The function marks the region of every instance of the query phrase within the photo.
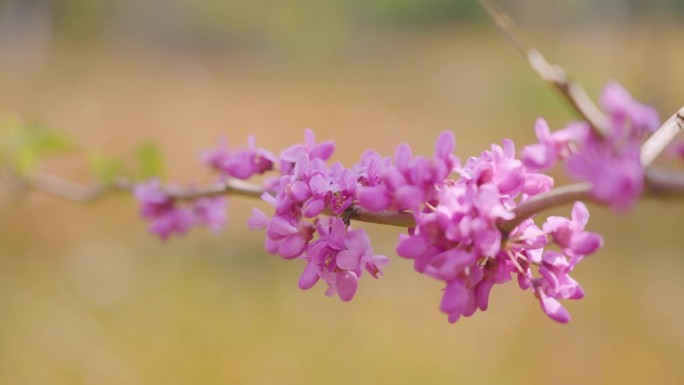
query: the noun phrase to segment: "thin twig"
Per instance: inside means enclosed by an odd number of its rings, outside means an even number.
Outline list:
[[[649,194],[647,195],[659,198],[662,197],[681,197],[684,193],[684,172],[675,170],[671,170],[657,167],[649,167],[646,171],[646,187]]]
[[[412,228],[416,227],[416,223],[413,214],[409,212],[401,212],[388,210],[380,211],[371,211],[357,205],[353,205],[346,210],[344,216],[350,219],[362,222],[378,224],[388,225],[406,228]]]
[[[648,167],[657,158],[682,130],[684,127],[684,107],[683,107],[671,117],[642,145],[641,152],[641,161],[644,167]]]
[[[559,187],[535,196],[517,206],[513,211],[517,215],[512,219],[499,221],[498,225],[502,232],[508,233],[525,220],[536,214],[548,209],[570,203],[579,200],[593,200],[598,203],[602,204],[603,202],[594,200],[590,194],[591,188],[591,183],[587,182],[582,182]],[[654,167],[649,167],[645,173],[646,188],[643,195],[646,197],[674,197],[681,198],[684,194],[684,172]]]
[[[609,131],[609,123],[606,117],[591,99],[581,85],[571,80],[564,69],[559,66],[550,64],[539,51],[532,46],[527,38],[506,14],[490,0],[479,0],[480,3],[503,33],[509,38],[521,53],[525,55],[531,67],[541,78],[554,86],[566,99],[569,103],[591,126],[600,137],[605,137]]]
[[[35,174],[23,181],[25,186],[49,195],[80,203],[90,203],[99,200],[110,192],[119,190],[122,191],[128,191],[132,189],[132,183],[124,179],[118,179],[109,186],[100,185],[88,186],[83,186],[55,175],[49,174]]]
[[[135,182],[122,178],[117,179],[114,183],[108,186],[83,186],[58,176],[47,174],[37,174],[32,176],[25,182],[26,186],[43,193],[78,203],[92,203],[115,191],[124,191],[131,192],[135,186]],[[174,187],[164,187],[165,192],[172,198],[180,200],[190,200],[221,195],[234,195],[252,198],[260,198],[265,190],[258,185],[240,180],[231,179],[224,182],[218,182],[202,188],[192,188],[182,189]],[[342,215],[347,219],[363,222],[394,226],[406,228],[415,226],[415,221],[411,213],[388,210],[376,212],[368,210],[358,205],[352,205]],[[324,212],[328,215],[335,215],[331,212]]]
[[[556,188],[530,198],[516,207],[513,211],[516,215],[513,219],[499,221],[498,226],[503,233],[507,234],[525,220],[540,212],[580,200],[593,200],[590,194],[591,186],[590,182],[581,182]],[[127,179],[119,179],[110,187],[85,187],[53,175],[40,175],[32,177],[27,185],[35,190],[75,202],[86,203],[95,201],[114,191],[132,191],[135,184]],[[200,198],[221,195],[235,195],[258,199],[265,192],[260,186],[240,180],[228,180],[230,181],[216,183],[203,188],[182,189],[166,187],[165,191],[173,198],[181,200],[192,200]],[[646,170],[646,185],[645,196],[664,197],[671,196],[684,197],[684,172],[651,167]],[[357,205],[352,205],[341,215],[346,219],[361,222],[408,228],[416,227],[416,223],[412,213],[389,210],[379,211],[371,211]],[[324,211],[325,215],[335,215],[331,212]]]
[[[581,182],[556,188],[541,194],[532,197],[519,205],[513,210],[515,217],[509,220],[500,220],[498,226],[502,232],[507,233],[511,231],[521,223],[535,214],[547,209],[580,200],[590,199],[589,193],[592,186],[590,182]]]

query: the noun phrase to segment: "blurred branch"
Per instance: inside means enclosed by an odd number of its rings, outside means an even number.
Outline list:
[[[490,0],[478,0],[491,18],[500,29],[513,43],[520,52],[526,56],[531,67],[541,78],[554,86],[566,99],[570,104],[590,125],[600,137],[606,137],[609,131],[609,123],[607,118],[591,99],[580,84],[572,81],[562,67],[550,64],[539,51],[535,49],[523,33],[503,11]],[[684,174],[672,171],[648,167],[684,127],[684,106],[679,111],[664,123],[643,145],[641,151],[641,160],[645,168],[646,192],[655,196],[684,194]],[[502,232],[507,233],[511,231],[524,220],[541,211],[578,200],[592,199],[590,194],[591,184],[585,182],[565,186],[537,195],[522,203],[514,209],[516,217],[510,220],[498,222]]]
[[[516,207],[513,211],[516,215],[513,219],[499,221],[498,225],[502,232],[508,233],[525,220],[536,214],[548,209],[571,203],[578,200],[591,200],[601,204],[605,203],[595,200],[590,194],[592,185],[588,182],[581,182],[556,188],[532,197]],[[649,197],[676,197],[681,198],[684,194],[684,172],[680,171],[654,167],[650,167],[645,170],[645,183],[646,187],[643,195]]]
[[[83,186],[63,178],[49,174],[36,174],[29,177],[23,182],[25,186],[40,192],[67,200],[80,203],[90,203],[100,199],[110,192],[118,190],[128,191],[132,189],[132,183],[124,179],[118,179],[110,186]]]
[[[135,187],[135,182],[124,178],[118,178],[110,186],[84,186],[54,175],[46,174],[36,174],[24,181],[24,186],[49,195],[80,203],[90,203],[98,200],[113,192],[118,191],[132,192]],[[215,183],[202,188],[191,188],[183,189],[167,187],[164,192],[174,199],[183,200],[190,200],[221,195],[234,195],[252,198],[260,198],[266,191],[258,185],[240,180],[231,180]],[[370,211],[358,205],[352,205],[341,215],[346,219],[362,222],[403,227],[415,227],[415,222],[411,213],[387,210],[378,212]],[[335,215],[327,209],[323,214],[330,215]]]
[[[588,182],[583,182],[562,186],[534,196],[519,205],[513,210],[515,217],[509,220],[499,220],[498,227],[505,233],[509,233],[525,220],[544,210],[581,200],[591,199],[590,192],[592,184]]]
[[[594,200],[590,194],[591,186],[590,182],[581,182],[555,188],[544,193],[534,196],[517,206],[513,211],[516,216],[512,219],[498,221],[498,227],[506,235],[525,220],[543,211],[579,200]],[[127,179],[119,179],[112,185],[107,187],[100,186],[86,187],[52,175],[40,175],[32,177],[26,184],[35,190],[75,202],[86,203],[95,201],[114,191],[132,191],[135,184]],[[200,189],[194,188],[187,189],[167,188],[166,193],[173,198],[181,200],[192,200],[204,197],[223,195],[236,195],[259,199],[265,191],[260,186],[240,180],[228,180],[230,181],[216,183]],[[653,197],[676,196],[680,197],[684,195],[684,172],[651,167],[646,170],[646,190],[644,195]],[[415,227],[416,223],[412,213],[387,210],[374,212],[357,205],[351,205],[342,215],[343,219],[348,220],[407,228]],[[331,211],[327,210],[323,214],[334,215]]]
[[[642,145],[641,152],[641,161],[644,167],[648,167],[652,163],[682,130],[684,127],[684,107],[683,107],[671,117]]]
[[[562,67],[550,64],[538,50],[534,48],[523,33],[503,11],[490,0],[478,0],[492,19],[501,30],[513,43],[520,52],[525,55],[531,67],[541,78],[555,87],[565,98],[569,103],[591,126],[600,137],[605,137],[608,132],[608,119],[594,103],[580,84],[572,81]]]
[[[366,223],[382,224],[406,228],[412,228],[416,227],[416,223],[413,214],[409,212],[401,212],[388,210],[378,211],[371,211],[357,205],[352,205],[343,213],[343,218],[347,218]]]
[[[653,167],[649,167],[646,171],[646,175],[647,189],[651,196],[657,197],[674,196],[680,196],[684,195],[684,172],[675,170],[671,170],[663,168]]]

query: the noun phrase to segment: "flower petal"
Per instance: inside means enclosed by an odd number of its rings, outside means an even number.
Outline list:
[[[338,294],[341,300],[346,302],[351,300],[353,298],[358,287],[358,279],[357,275],[353,272],[349,271],[345,271],[337,273],[336,286]]]

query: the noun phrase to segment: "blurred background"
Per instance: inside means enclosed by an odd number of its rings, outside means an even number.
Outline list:
[[[646,200],[628,215],[616,216],[602,207],[593,207],[590,229],[605,235],[606,247],[579,266],[575,274],[587,293],[585,300],[565,303],[574,319],[565,327],[547,319],[531,294],[511,284],[494,289],[489,310],[451,326],[439,311],[440,284],[413,272],[410,262],[395,257],[398,229],[367,225],[376,252],[393,258],[382,279],[363,278],[355,300],[347,304],[324,296],[322,284],[305,293],[296,288],[302,264],[269,255],[262,249],[262,234],[246,231],[245,221],[255,201],[231,198],[229,228],[218,237],[201,230],[164,243],[148,234],[132,198],[119,194],[90,205],[81,205],[32,192],[18,198],[3,194],[0,209],[0,384],[462,384],[605,384],[682,383],[684,379],[684,302],[684,203]],[[75,139],[71,154],[45,158],[38,168],[86,184],[93,181],[88,165],[92,152],[123,159],[134,158],[139,143],[155,142],[165,157],[165,179],[186,183],[211,181],[197,155],[225,136],[233,147],[244,146],[248,134],[256,134],[258,144],[275,152],[302,139],[305,127],[339,144],[336,159],[352,165],[368,147],[389,155],[399,143],[410,142],[417,154],[431,154],[435,137],[444,129],[454,130],[461,160],[508,136],[521,146],[534,140],[533,121],[543,115],[557,129],[574,117],[566,104],[528,68],[524,59],[492,25],[474,0],[282,0],[278,1],[178,0],[0,0],[0,121],[39,122]],[[551,62],[561,64],[595,96],[609,79],[621,82],[640,100],[655,105],[665,118],[684,103],[682,1],[613,0],[609,1],[512,0],[499,2]]]

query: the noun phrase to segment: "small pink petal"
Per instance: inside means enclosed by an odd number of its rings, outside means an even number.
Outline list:
[[[389,195],[383,188],[379,187],[363,187],[359,189],[358,194],[359,205],[372,211],[379,211],[384,210],[388,208],[390,204],[390,199]]]
[[[409,185],[399,188],[396,192],[397,208],[400,210],[411,209],[415,209],[419,207],[425,199],[424,192],[417,187]]]
[[[348,270],[354,270],[358,269],[360,265],[361,255],[357,251],[351,250],[342,250],[337,254],[336,261],[337,266],[341,269]]]
[[[571,215],[572,220],[580,225],[580,228],[584,228],[588,222],[589,218],[589,211],[585,204],[580,201],[576,201],[573,206],[572,210]]]
[[[410,236],[401,234],[399,243],[397,247],[397,253],[402,257],[415,259],[420,257],[428,250],[430,245],[427,239],[423,235]]]
[[[585,232],[576,233],[571,236],[570,244],[569,247],[574,253],[584,255],[590,254],[594,252],[603,245],[603,240],[601,236],[595,233],[585,231]]]
[[[306,201],[302,209],[302,214],[308,218],[312,218],[318,216],[325,208],[325,200],[321,199],[313,199]]]
[[[349,271],[337,272],[336,286],[338,294],[341,300],[346,302],[351,300],[353,298],[358,287],[358,279],[357,275],[353,272]]]
[[[300,277],[298,284],[298,287],[303,290],[308,290],[316,284],[320,278],[316,266],[310,261],[306,266]]]
[[[466,305],[467,299],[467,292],[462,282],[456,280],[448,283],[445,289],[440,306],[440,310],[446,313],[461,313]]]
[[[560,323],[566,323],[570,321],[570,316],[566,309],[561,305],[559,301],[554,298],[547,296],[543,291],[539,291],[540,303],[541,307],[544,312],[548,316],[552,319]]]
[[[279,216],[274,216],[270,221],[267,228],[267,234],[270,238],[279,239],[298,232],[297,228],[285,219]]]
[[[455,147],[455,139],[454,134],[450,131],[443,131],[439,136],[436,142],[435,147],[435,157],[444,160],[448,160],[450,156],[453,152]]]
[[[401,144],[396,148],[394,158],[394,164],[396,168],[403,171],[407,169],[412,158],[412,151],[410,146],[406,144]]]
[[[307,243],[304,239],[297,234],[296,234],[285,237],[278,247],[278,254],[286,259],[290,259],[295,258],[301,255],[304,251],[306,249]]]
[[[310,152],[312,158],[316,158],[324,160],[328,160],[334,152],[335,146],[334,142],[330,141],[326,141],[320,143],[312,148]]]

